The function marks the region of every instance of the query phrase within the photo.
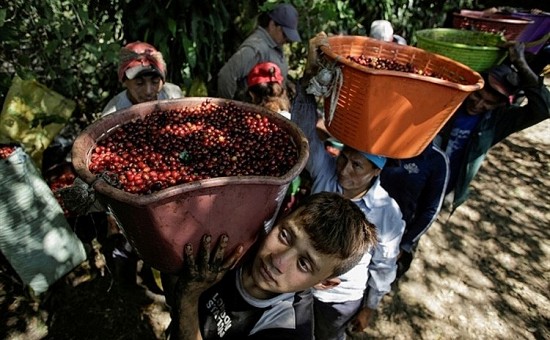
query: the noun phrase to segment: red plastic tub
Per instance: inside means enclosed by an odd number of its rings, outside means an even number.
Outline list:
[[[105,137],[115,128],[132,120],[143,117],[156,110],[168,110],[191,106],[197,106],[207,100],[214,104],[223,104],[231,101],[215,98],[186,98],[143,103],[114,113],[92,124],[79,135],[75,141],[72,152],[73,165],[79,177],[89,184],[93,184],[93,188],[100,201],[112,209],[124,232],[143,260],[160,271],[170,273],[177,273],[183,265],[183,250],[186,243],[191,242],[197,251],[202,234],[210,233],[216,242],[221,234],[225,233],[229,235],[228,253],[232,251],[238,244],[243,244],[246,250],[253,244],[262,230],[271,226],[290,183],[304,168],[309,154],[307,140],[299,128],[291,122],[260,107],[250,104],[232,101],[236,105],[268,117],[281,128],[288,132],[299,153],[297,162],[288,173],[280,177],[255,176],[214,178],[178,185],[147,195],[131,194],[115,188],[102,180],[96,180],[96,176],[89,171],[90,156],[98,141]]]
[[[502,34],[507,40],[515,40],[525,30],[531,26],[533,26],[533,20],[527,18],[517,17],[500,13],[487,13],[483,11],[467,10],[462,10],[458,13],[453,13],[453,24],[454,28],[480,31],[498,34]]]

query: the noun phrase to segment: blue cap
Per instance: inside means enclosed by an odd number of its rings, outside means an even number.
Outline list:
[[[386,157],[375,155],[364,152],[360,152],[363,156],[373,163],[374,165],[380,169],[384,169],[383,168],[386,162]]]
[[[277,24],[281,26],[285,34],[288,39],[293,42],[300,42],[301,39],[297,30],[298,22],[298,13],[294,6],[290,4],[279,4],[272,10],[268,14],[273,21]]]

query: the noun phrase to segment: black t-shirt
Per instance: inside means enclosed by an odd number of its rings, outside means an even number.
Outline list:
[[[313,339],[312,299],[311,290],[295,293],[282,294],[268,300],[258,300],[247,294],[242,287],[240,276],[241,269],[228,272],[221,281],[202,294],[199,303],[199,317],[203,339],[260,339],[265,340],[274,339],[297,339],[302,340]]]

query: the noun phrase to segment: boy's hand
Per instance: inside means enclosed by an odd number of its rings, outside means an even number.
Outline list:
[[[508,46],[509,50],[509,56],[510,62],[514,65],[518,72],[517,72],[520,79],[520,83],[522,87],[535,87],[539,86],[539,79],[538,75],[533,72],[526,60],[525,55],[525,44],[522,42],[515,42],[511,41]]]
[[[354,319],[351,320],[350,324],[350,328],[351,332],[358,333],[362,332],[367,328],[370,321],[374,312],[375,311],[371,309],[366,307],[361,309]]]
[[[519,62],[524,62],[525,60],[525,55],[524,53],[525,47],[524,43],[520,42],[509,42],[508,44],[509,52],[509,56],[511,63],[515,65]]]
[[[226,259],[224,259],[226,249],[228,241],[228,235],[221,235],[217,245],[212,254],[211,235],[204,235],[201,242],[201,247],[196,258],[191,244],[185,245],[184,264],[184,268],[177,282],[176,291],[179,297],[185,297],[191,299],[198,299],[203,292],[216,283],[221,280],[225,273],[233,267],[241,256],[243,251],[243,246],[241,245]]]
[[[314,72],[314,68],[317,66],[317,62],[319,50],[321,46],[329,46],[328,40],[327,36],[325,32],[318,32],[317,35],[309,40],[309,47],[307,60],[306,65],[306,72]]]

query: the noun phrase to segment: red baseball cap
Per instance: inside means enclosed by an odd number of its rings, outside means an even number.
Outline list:
[[[274,82],[278,83],[282,86],[284,79],[280,69],[278,65],[274,63],[270,62],[263,62],[257,64],[252,68],[247,77],[247,83],[248,87],[263,83],[269,83]]]
[[[160,76],[164,82],[166,73],[166,65],[162,55],[154,46],[144,42],[137,41],[128,44],[121,49],[120,54],[120,59],[118,73],[119,81],[123,82],[126,79],[133,79],[138,76],[146,74],[151,74]]]

